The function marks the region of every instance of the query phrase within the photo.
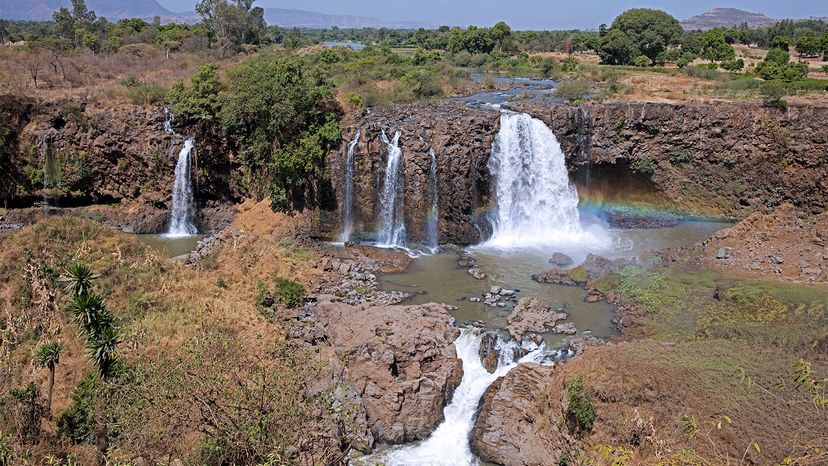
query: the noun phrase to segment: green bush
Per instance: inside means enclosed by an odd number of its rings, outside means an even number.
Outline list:
[[[96,405],[98,393],[98,377],[93,371],[83,377],[79,382],[72,395],[72,402],[60,415],[57,420],[58,434],[62,437],[69,439],[73,444],[91,444],[95,443],[96,419]]]
[[[693,158],[693,154],[687,149],[683,149],[683,150],[676,152],[671,155],[669,160],[672,166],[676,166],[683,165],[692,162]]]
[[[788,103],[782,98],[787,94],[784,85],[778,81],[767,81],[761,86],[760,91],[763,99],[763,103],[767,106],[784,110],[787,109]]]
[[[276,288],[275,293],[278,298],[280,303],[289,308],[293,308],[303,303],[304,301],[304,289],[302,285],[291,280],[280,278],[276,280]]]
[[[169,97],[174,115],[180,115],[197,116],[206,119],[213,119],[219,112],[221,107],[220,94],[223,88],[220,78],[218,66],[214,64],[205,64],[192,76],[190,84],[185,86],[182,81],[177,82],[170,91]]]
[[[655,162],[648,156],[644,155],[633,162],[632,167],[641,173],[650,177],[652,177],[656,172],[657,166]]]
[[[153,84],[147,84],[143,83],[128,89],[127,96],[134,105],[158,105],[163,103],[166,98],[166,90],[161,86]]]
[[[571,431],[581,433],[588,433],[592,431],[597,412],[592,400],[592,391],[586,384],[583,374],[578,374],[575,378],[566,385],[566,391],[568,403],[566,414],[566,419]]]
[[[651,66],[652,62],[647,56],[643,55],[638,55],[640,56],[635,57],[633,61],[633,65],[637,67],[647,67]]]
[[[556,87],[554,94],[555,96],[570,102],[580,101],[584,99],[590,90],[590,86],[588,82],[583,80],[568,80],[560,82]]]

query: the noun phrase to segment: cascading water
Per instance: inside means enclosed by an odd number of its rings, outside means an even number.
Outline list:
[[[172,135],[176,134],[172,127],[172,123],[174,120],[174,116],[166,105],[163,109],[165,117],[165,120],[163,124],[163,128],[166,133]]]
[[[426,440],[412,445],[396,447],[375,456],[383,456],[379,460],[388,465],[470,465],[477,464],[477,460],[471,451],[469,444],[469,437],[480,400],[489,386],[498,378],[505,375],[520,362],[543,362],[551,357],[559,358],[561,353],[544,351],[543,347],[536,348],[518,360],[514,361],[514,342],[508,343],[497,342],[500,355],[497,368],[494,373],[489,373],[482,365],[479,353],[482,336],[473,330],[463,330],[461,335],[454,343],[459,357],[463,363],[463,375],[461,383],[454,392],[451,403],[444,408],[444,420]]]
[[[358,130],[355,136],[348,144],[347,155],[345,169],[345,180],[342,219],[343,230],[340,236],[340,241],[345,242],[349,240],[353,229],[354,185],[354,151],[360,137],[360,131]]]
[[[175,178],[173,192],[173,201],[170,225],[166,236],[173,237],[177,237],[195,235],[198,231],[194,223],[195,215],[194,197],[190,169],[190,156],[195,146],[195,139],[187,139],[179,155],[175,170]]]
[[[488,167],[495,180],[495,188],[497,199],[497,209],[493,218],[493,236],[483,245],[503,248],[582,243],[588,234],[582,226],[579,218],[578,205],[579,200],[576,188],[570,183],[563,153],[555,135],[543,122],[528,115],[509,112],[504,112],[501,117],[501,127],[493,145]]]
[[[433,254],[439,247],[438,229],[439,215],[439,198],[437,174],[437,167],[436,154],[432,146],[428,150],[431,160],[429,176],[429,186],[428,186],[430,201],[430,210],[427,217],[426,228],[427,228],[426,235],[427,243]]]
[[[385,247],[399,247],[404,246],[406,239],[406,229],[404,217],[403,197],[404,191],[404,182],[402,170],[402,153],[399,145],[400,131],[396,132],[392,140],[389,140],[384,131],[381,134],[381,139],[387,146],[387,162],[382,192],[380,217],[381,227],[378,238],[378,245]]]

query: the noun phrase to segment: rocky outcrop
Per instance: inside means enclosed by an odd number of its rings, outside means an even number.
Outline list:
[[[555,367],[530,364],[519,364],[506,375],[496,380],[486,391],[483,398],[480,413],[475,422],[471,437],[471,447],[481,460],[491,463],[513,465],[559,464],[562,458],[572,458],[574,451],[570,437],[565,426],[558,426],[562,414],[545,410],[549,407],[539,401],[547,393],[553,390]]]
[[[557,322],[568,318],[568,314],[561,309],[555,310],[545,302],[535,298],[521,298],[518,303],[512,311],[507,317],[507,330],[514,339],[520,342],[525,334],[529,332],[536,333],[569,333],[568,331],[558,330],[571,328],[556,325]]]
[[[581,105],[522,105],[517,108],[546,122],[559,139],[570,167],[598,167],[608,164],[619,168],[618,173],[635,172],[649,178],[675,209],[697,213],[741,217],[789,202],[814,214],[828,209],[828,164],[823,163],[828,147],[828,134],[823,123],[828,117],[828,107],[791,107],[786,111],[756,105],[723,102],[675,104],[669,103],[613,102]]]
[[[345,365],[345,378],[360,395],[368,415],[368,422],[375,438],[379,441],[391,443],[402,443],[426,437],[442,419],[442,408],[450,401],[454,388],[459,385],[463,372],[461,360],[457,357],[453,342],[459,335],[448,312],[449,306],[438,304],[410,306],[353,306],[334,302],[321,295],[315,312],[327,339]]]
[[[340,213],[342,208],[345,167],[348,143],[359,129],[361,135],[354,152],[354,198],[355,230],[366,233],[376,231],[387,158],[387,147],[379,136],[383,130],[391,138],[396,130],[401,132],[399,146],[402,151],[405,217],[409,241],[425,241],[426,220],[430,208],[428,190],[431,161],[428,148],[433,148],[437,162],[438,193],[440,201],[439,210],[438,235],[441,243],[473,243],[478,241],[480,234],[476,227],[481,209],[490,203],[490,183],[487,163],[499,123],[499,113],[469,107],[457,102],[401,105],[388,109],[377,109],[346,125],[342,130],[343,140],[338,151],[330,153],[327,159],[327,169],[336,188]],[[331,228],[339,227],[337,212]]]

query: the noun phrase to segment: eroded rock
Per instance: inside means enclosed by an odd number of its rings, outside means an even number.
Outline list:
[[[507,318],[507,329],[515,340],[520,341],[527,332],[544,333],[551,331],[555,326],[558,321],[565,320],[568,316],[566,313],[559,310],[553,310],[547,303],[535,298],[521,298],[510,315]]]

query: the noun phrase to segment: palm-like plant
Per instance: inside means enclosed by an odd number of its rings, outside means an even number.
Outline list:
[[[34,354],[34,362],[37,367],[49,369],[49,375],[47,397],[47,412],[51,418],[51,406],[56,367],[60,361],[60,356],[65,348],[63,345],[57,342],[49,342],[39,347]]]
[[[87,339],[87,348],[89,352],[89,356],[98,368],[100,376],[103,380],[107,380],[112,374],[114,366],[116,362],[117,350],[117,346],[119,342],[119,333],[118,328],[113,325],[109,325],[100,329],[93,337]]]
[[[59,280],[66,283],[65,290],[74,296],[78,296],[89,292],[92,286],[92,282],[101,276],[84,263],[76,260],[65,272],[65,274]]]
[[[75,296],[68,306],[68,310],[75,320],[81,329],[81,334],[94,335],[102,328],[112,324],[112,318],[107,309],[103,298],[95,293],[85,292]]]

